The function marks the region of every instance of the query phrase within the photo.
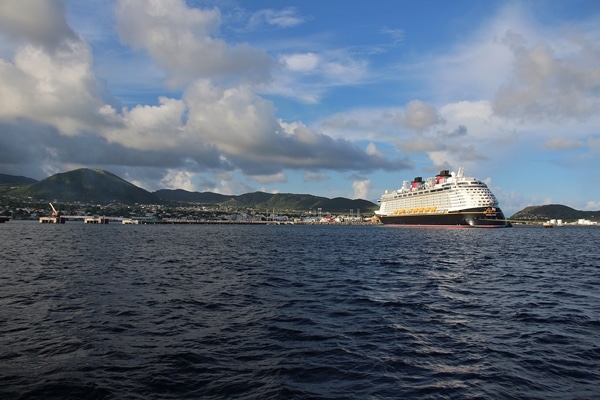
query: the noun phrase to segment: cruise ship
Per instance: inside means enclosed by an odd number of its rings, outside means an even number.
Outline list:
[[[497,228],[510,226],[498,204],[497,200],[485,183],[473,177],[464,177],[464,168],[460,167],[458,171],[450,173],[449,170],[442,170],[437,176],[424,179],[418,176],[411,181],[404,181],[401,188],[390,192],[386,190],[379,201],[380,208],[375,214],[383,224],[407,225],[412,226],[443,226],[489,228]]]

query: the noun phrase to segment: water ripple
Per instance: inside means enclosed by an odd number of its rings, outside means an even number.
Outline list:
[[[0,397],[4,399],[46,398],[75,399],[148,398],[331,399],[399,398],[480,399],[591,399],[600,396],[600,294],[600,257],[595,249],[600,230],[592,228],[477,230],[396,229],[387,227],[251,226],[88,226],[72,223],[57,227],[13,221],[0,227],[0,237],[6,249],[0,276]]]

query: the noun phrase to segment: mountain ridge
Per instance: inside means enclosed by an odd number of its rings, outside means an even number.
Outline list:
[[[371,212],[378,208],[376,204],[363,199],[355,200],[340,197],[333,199],[305,194],[301,195],[291,194],[273,194],[262,192],[256,192],[239,195],[226,195],[210,192],[191,192],[181,189],[162,189],[154,192],[150,192],[131,183],[106,170],[85,168],[56,174],[30,184],[22,184],[15,188],[6,188],[2,191],[4,195],[21,198],[33,198],[64,202],[84,202],[107,203],[115,202],[132,205],[136,204],[163,204],[168,203],[214,205],[235,208],[254,208],[303,211],[321,208],[325,212],[347,212],[351,209],[366,212]]]
[[[0,174],[0,185],[19,185],[30,184],[38,182],[37,180],[23,176],[17,176],[4,174]]]
[[[270,209],[275,208],[279,210],[312,210],[316,211],[320,208],[325,211],[342,212],[346,212],[351,209],[355,211],[371,212],[378,208],[376,204],[362,199],[350,199],[339,197],[331,199],[323,197],[306,194],[276,193],[274,194],[258,191],[239,195],[224,195],[211,192],[190,192],[179,189],[172,190],[162,189],[154,193],[161,199],[180,203],[211,204],[217,204],[234,208],[257,208]]]
[[[127,204],[140,203],[155,204],[159,201],[155,195],[107,171],[99,169],[80,168],[75,170],[55,174],[32,184],[22,186],[10,191],[6,194],[13,196],[30,197],[51,200],[56,199],[63,202],[95,202],[100,203],[121,202]]]
[[[239,195],[227,195],[211,192],[192,192],[181,189],[162,189],[150,192],[127,181],[108,171],[100,169],[81,168],[71,171],[55,174],[39,181],[28,177],[0,174],[0,194],[18,198],[34,198],[72,202],[96,202],[103,203],[118,202],[126,204],[158,204],[173,203],[180,204],[215,205],[236,208],[256,208],[286,210],[316,210],[320,208],[325,212],[347,212],[352,209],[356,212],[367,213],[373,212],[378,208],[376,204],[367,200],[338,197],[331,199],[324,197],[307,194],[252,192]],[[600,211],[583,211],[559,204],[546,204],[526,207],[512,215],[509,220],[538,220],[561,219],[566,221],[579,219],[600,220]]]

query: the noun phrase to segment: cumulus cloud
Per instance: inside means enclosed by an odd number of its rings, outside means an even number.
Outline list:
[[[367,199],[371,189],[371,180],[367,179],[363,180],[358,180],[354,181],[352,185],[353,189],[353,199]]]
[[[383,158],[385,158],[384,154],[378,149],[375,143],[371,142],[367,145],[366,152],[368,155]]]
[[[433,126],[443,122],[438,113],[435,107],[431,104],[426,103],[419,100],[411,100],[406,106],[403,114],[397,116],[396,121],[399,124],[415,131],[420,132],[427,130]]]
[[[14,35],[19,31],[24,42],[16,50],[12,60],[0,59],[0,76],[2,83],[0,94],[0,121],[17,121],[24,118],[54,126],[63,134],[74,135],[83,130],[91,130],[98,126],[108,122],[100,111],[105,104],[102,91],[93,73],[91,49],[65,25],[64,18],[56,16],[62,9],[59,2],[40,2],[40,9],[48,11],[50,22],[44,23],[44,14],[40,14],[36,11],[29,17],[18,18],[9,24]],[[10,19],[14,13],[24,11],[22,7],[29,6],[35,8],[29,0],[24,2],[3,2],[0,8],[0,19]],[[37,18],[40,25],[39,30],[34,28]],[[43,40],[43,35],[47,36],[47,40]]]
[[[500,87],[494,101],[494,111],[503,116],[525,119],[555,119],[587,117],[596,113],[600,107],[600,37],[588,37],[578,34],[574,40],[569,37],[562,39],[569,42],[569,52],[561,52],[549,43],[539,43],[528,46],[524,36],[515,32],[508,32],[502,40],[512,52],[514,59],[514,70],[509,82]]]
[[[170,83],[174,85],[182,85],[199,78],[247,80],[254,82],[264,82],[270,79],[270,72],[273,62],[263,51],[253,48],[246,44],[230,46],[224,41],[215,37],[221,22],[220,11],[216,9],[202,10],[188,7],[183,0],[122,0],[117,3],[116,10],[117,29],[122,41],[135,49],[144,50],[161,66],[170,77]]]
[[[181,189],[189,191],[195,191],[197,185],[192,181],[195,175],[193,172],[189,171],[173,169],[167,169],[166,174],[162,177],[161,182],[161,187],[168,189]]]
[[[10,41],[0,52],[0,166],[19,175],[35,170],[34,176],[78,166],[104,166],[148,188],[150,179],[158,185],[232,193],[253,189],[254,182],[266,185],[286,182],[289,170],[304,171],[304,182],[322,182],[330,171],[358,172],[393,171],[414,167],[406,155],[429,158],[434,167],[452,168],[490,158],[497,166],[515,153],[515,144],[521,148],[541,147],[553,151],[577,149],[582,160],[591,160],[599,147],[597,113],[600,108],[600,63],[597,30],[578,26],[566,35],[537,29],[511,6],[478,28],[469,39],[424,62],[420,74],[430,77],[430,91],[425,86],[422,100],[410,96],[381,108],[358,108],[327,117],[319,124],[280,120],[274,99],[279,96],[310,104],[298,107],[312,108],[337,87],[353,87],[378,79],[360,53],[348,48],[335,49],[296,43],[271,54],[244,43],[231,44],[224,39],[219,8],[194,8],[183,0],[116,0],[113,15],[122,52],[146,63],[145,71],[152,70],[153,90],[159,80],[163,92],[150,99],[137,91],[147,75],[140,70],[132,90],[131,81],[102,82],[115,76],[102,74],[116,58],[99,68],[94,56],[98,40],[91,45],[67,24],[63,2],[26,0],[0,3],[0,33]],[[303,23],[306,19],[294,8],[258,11],[249,21],[256,30],[290,28]],[[363,176],[354,176],[354,197],[367,198],[372,182]],[[125,108],[108,91],[117,86],[129,96]],[[390,35],[397,43],[403,40],[403,31],[383,28],[380,33]],[[572,119],[568,133],[556,120]],[[120,73],[121,79],[131,74],[131,69]]]
[[[64,15],[64,7],[62,1],[58,0],[41,1],[37,0],[20,0],[18,1],[4,1],[0,2],[0,31],[20,41],[30,42],[45,49],[45,51],[51,52],[58,48],[65,39],[77,40],[77,36],[68,25]]]
[[[320,123],[321,128],[332,136],[350,138],[354,140],[366,140],[393,143],[401,142],[412,137],[416,133],[421,134],[435,127],[443,127],[446,122],[434,105],[417,100],[412,100],[403,107],[389,108],[355,109],[332,115]]]
[[[331,137],[300,122],[285,122],[277,118],[273,103],[257,94],[257,83],[268,82],[274,62],[265,52],[243,44],[232,47],[219,38],[220,10],[190,8],[181,0],[151,1],[121,0],[116,3],[115,12],[117,29],[123,44],[145,52],[169,76],[171,84],[182,85],[182,96],[159,96],[156,104],[140,104],[121,108],[95,77],[92,50],[88,43],[74,32],[65,21],[63,4],[57,1],[37,2],[8,2],[0,4],[0,21],[11,21],[1,25],[2,32],[16,42],[13,58],[0,58],[0,80],[4,83],[0,95],[0,161],[4,169],[33,171],[32,176],[41,178],[43,172],[54,172],[79,166],[108,167],[146,188],[145,179],[190,190],[196,185],[211,186],[214,182],[197,177],[200,172],[218,174],[215,190],[226,192],[233,189],[232,183],[226,183],[236,170],[261,183],[285,182],[287,169],[358,171],[405,169],[410,163],[404,159],[387,159],[374,145],[364,148],[347,139]],[[304,53],[287,58],[290,71],[309,72],[314,68],[323,76],[345,75],[337,83],[354,76],[353,70],[360,72],[360,64]],[[41,12],[13,19],[14,13],[24,13],[38,4]],[[272,17],[271,24],[292,24]],[[146,174],[140,167],[149,167]]]

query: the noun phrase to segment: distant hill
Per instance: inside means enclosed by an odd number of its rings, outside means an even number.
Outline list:
[[[346,213],[351,210],[365,214],[374,212],[379,206],[367,200],[353,200],[339,197],[331,199],[307,194],[302,194],[253,192],[240,195],[226,195],[209,192],[190,192],[182,189],[170,190],[164,189],[151,193],[105,170],[84,168],[57,174],[40,181],[22,176],[0,174],[0,194],[20,198],[30,197],[49,201],[54,200],[65,202],[87,202],[107,204],[113,202],[128,204],[158,204],[179,203],[228,206],[234,208],[250,208],[266,210],[276,209],[280,212],[313,210],[314,213],[320,208],[323,213]],[[569,221],[584,219],[600,221],[600,211],[579,211],[567,206],[555,204],[536,206],[529,206],[511,216],[510,220],[527,220],[536,221],[554,219]]]
[[[37,182],[37,180],[30,178],[22,176],[17,176],[2,174],[0,174],[0,185],[21,185],[32,184]]]
[[[600,219],[600,211],[579,211],[567,206],[555,204],[549,204],[551,205],[530,206],[514,214],[510,219],[515,220],[538,220],[561,219],[565,221],[583,219],[596,220]]]
[[[10,192],[10,196],[29,197],[50,200],[55,199],[65,202],[73,202],[77,201],[103,203],[118,202],[126,204],[156,204],[160,201],[155,195],[124,180],[116,175],[104,170],[83,168],[68,172],[56,174],[40,181],[14,190]]]
[[[346,213],[351,209],[355,212],[360,209],[364,213],[372,212],[378,208],[375,204],[366,200],[353,200],[339,197],[333,199],[305,194],[273,194],[262,192],[256,192],[239,195],[223,195],[210,192],[190,192],[180,189],[176,190],[161,190],[154,192],[156,196],[164,200],[183,203],[194,203],[208,205],[221,205],[236,208],[250,208],[286,210],[313,210],[316,212],[319,207],[323,212]]]
[[[347,213],[351,208],[354,212],[369,213],[379,208],[374,203],[364,200],[353,200],[339,197],[332,199],[305,194],[273,194],[262,192],[256,192],[239,195],[226,195],[209,192],[190,192],[182,189],[170,190],[164,189],[151,193],[105,170],[84,168],[57,174],[40,181],[27,178],[0,174],[0,178],[6,177],[6,181],[19,181],[15,178],[22,178],[23,184],[15,184],[17,188],[7,184],[1,192],[10,196],[20,198],[29,197],[48,201],[96,203],[106,204],[113,202],[128,204],[158,204],[179,203],[228,206],[234,208],[251,208],[267,210],[274,209],[280,211],[303,211],[312,210],[316,212],[320,207],[323,213]]]

